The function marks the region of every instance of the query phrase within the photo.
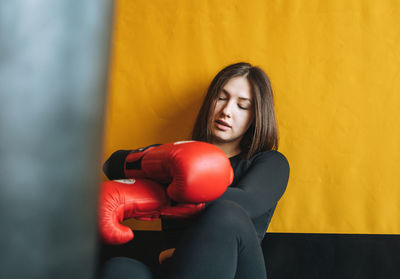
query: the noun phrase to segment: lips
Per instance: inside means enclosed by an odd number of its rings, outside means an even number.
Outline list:
[[[222,120],[216,120],[215,122],[222,125],[227,127],[230,128],[231,128],[231,125],[230,125],[226,122]]]

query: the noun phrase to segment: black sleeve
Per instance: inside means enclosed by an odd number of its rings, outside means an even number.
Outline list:
[[[128,155],[129,154],[133,152],[141,152],[151,147],[155,147],[163,144],[153,144],[148,146],[137,149],[127,150],[119,150],[113,153],[112,154],[106,161],[103,166],[103,171],[107,178],[111,180],[120,179],[126,179],[124,170],[125,166],[125,162]],[[137,166],[137,162],[131,164],[127,163],[126,167],[127,169],[136,168]]]
[[[125,175],[124,170],[124,166],[126,158],[131,151],[132,150],[119,150],[115,152],[106,160],[106,161],[103,166],[103,171],[109,180],[122,179],[126,178]]]
[[[235,185],[237,187],[229,187],[220,199],[230,200],[236,202],[246,210],[251,218],[255,218],[263,214],[276,205],[286,189],[289,177],[289,164],[284,155],[277,151],[271,151],[261,152],[254,160],[247,171]]]

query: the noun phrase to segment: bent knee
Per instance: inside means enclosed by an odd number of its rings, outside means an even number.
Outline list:
[[[241,228],[249,226],[254,226],[248,214],[241,206],[236,203],[232,201],[226,200],[217,200],[210,204],[207,208],[204,215],[206,215],[205,218],[207,218],[217,226],[220,226],[225,228],[232,229]]]

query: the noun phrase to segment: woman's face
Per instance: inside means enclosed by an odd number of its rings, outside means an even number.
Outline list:
[[[253,97],[251,91],[251,86],[247,78],[243,77],[234,77],[228,81],[219,93],[212,119],[211,129],[212,139],[212,143],[222,144],[227,143],[234,145],[236,147],[238,146],[243,136],[252,123],[254,114],[253,103]]]

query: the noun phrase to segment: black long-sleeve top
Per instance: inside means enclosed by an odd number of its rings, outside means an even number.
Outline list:
[[[241,154],[229,158],[231,164],[234,171],[234,179],[232,183],[225,192],[219,199],[223,199],[232,201],[238,204],[248,213],[256,229],[260,242],[262,241],[278,202],[285,190],[288,182],[290,169],[288,161],[283,154],[278,151],[272,150],[269,151],[259,152],[247,161],[241,157]],[[195,219],[162,219],[162,225],[165,242],[164,249],[174,247],[179,239],[181,234]],[[124,171],[124,164],[126,157],[131,151],[129,150],[121,150],[113,153],[103,166],[103,171],[109,179],[118,179],[125,178]]]

